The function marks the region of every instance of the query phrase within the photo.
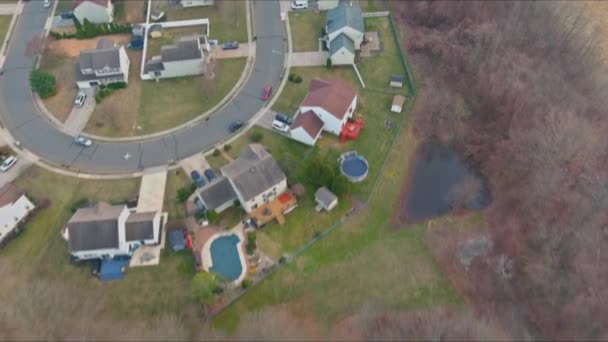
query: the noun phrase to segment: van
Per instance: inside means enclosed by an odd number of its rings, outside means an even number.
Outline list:
[[[286,133],[289,131],[289,126],[283,122],[276,120],[275,119],[272,123],[272,128],[276,130],[281,132]]]
[[[308,7],[308,0],[293,0],[291,7],[294,10],[303,9],[307,9]]]

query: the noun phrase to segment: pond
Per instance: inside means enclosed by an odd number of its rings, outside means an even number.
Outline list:
[[[473,170],[467,167],[453,150],[436,142],[427,142],[419,148],[414,159],[414,163],[406,191],[403,198],[399,214],[399,221],[409,223],[416,222],[433,218],[446,214],[455,209],[479,210],[485,208],[491,201],[490,194],[483,179]]]

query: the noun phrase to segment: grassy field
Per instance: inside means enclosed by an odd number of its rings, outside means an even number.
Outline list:
[[[52,53],[47,53],[43,58],[41,62],[41,68],[46,70],[56,77],[57,93],[55,96],[43,100],[46,107],[57,119],[63,122],[67,119],[73,106],[73,102],[77,92],[77,88],[75,84],[74,73],[74,65],[77,61],[76,57],[71,58],[65,55],[61,55]]]
[[[3,43],[6,36],[7,35],[9,26],[12,19],[12,16],[7,15],[4,15],[0,16],[0,45]]]
[[[318,39],[322,34],[321,30],[325,25],[325,12],[317,13],[311,10],[305,11],[290,11],[289,14],[290,25],[292,33],[293,45],[293,51],[297,52],[306,51],[319,51],[319,43]]]
[[[247,41],[246,9],[247,1],[222,1],[212,6],[198,7],[179,9],[171,9],[166,12],[167,20],[173,21],[176,20],[182,20],[208,18],[210,23],[210,39],[216,39],[221,42],[229,40],[235,40],[243,43]]]

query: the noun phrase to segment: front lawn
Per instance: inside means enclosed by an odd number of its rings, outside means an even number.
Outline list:
[[[53,96],[43,100],[46,107],[59,121],[64,122],[71,112],[77,91],[74,74],[74,66],[77,61],[78,57],[70,57],[66,55],[49,52],[42,57],[40,67],[55,76],[57,93]]]
[[[295,52],[310,51],[319,51],[319,43],[318,38],[320,38],[322,33],[322,29],[325,25],[325,12],[316,13],[314,10],[306,10],[304,11],[290,11],[289,14],[290,26],[292,35],[293,51]]]

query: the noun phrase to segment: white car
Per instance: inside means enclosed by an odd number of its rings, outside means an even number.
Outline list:
[[[291,4],[291,8],[294,10],[303,9],[307,9],[308,7],[308,1],[306,0],[294,0]]]
[[[43,3],[43,7],[45,8],[49,8],[51,4],[51,0],[44,0]]]
[[[272,128],[276,130],[281,132],[286,133],[289,131],[289,127],[286,123],[276,120],[275,119],[272,123]]]
[[[17,161],[17,157],[13,156],[9,156],[4,160],[0,166],[0,171],[5,172],[7,172]]]
[[[84,104],[87,97],[86,93],[82,92],[79,92],[75,99],[74,104],[77,107],[82,107]]]
[[[75,143],[83,147],[90,147],[92,144],[92,140],[82,136],[77,136],[74,140]]]

